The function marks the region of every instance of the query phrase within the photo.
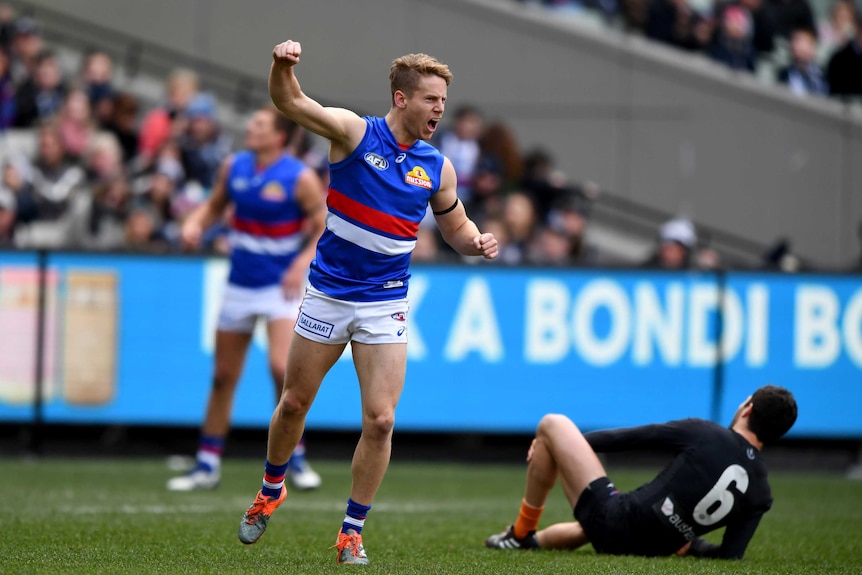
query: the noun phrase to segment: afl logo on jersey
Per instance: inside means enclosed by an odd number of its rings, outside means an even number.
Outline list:
[[[388,160],[376,154],[370,152],[365,154],[364,158],[367,163],[379,170],[386,170],[389,166]]]
[[[432,189],[432,182],[422,167],[416,166],[414,169],[408,172],[405,178],[406,183],[428,189]]]

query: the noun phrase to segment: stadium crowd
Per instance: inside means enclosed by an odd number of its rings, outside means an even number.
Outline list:
[[[862,99],[862,14],[853,0],[822,0],[820,4],[805,0],[518,0],[528,5],[537,5],[564,15],[598,15],[609,25],[693,53],[700,53],[733,69],[761,74],[784,85],[798,96],[826,96]]]
[[[65,70],[59,57],[44,40],[39,23],[28,17],[16,17],[7,4],[0,7],[0,246],[26,248],[64,248],[165,253],[183,251],[178,232],[184,218],[209,195],[220,161],[243,144],[230,138],[221,123],[217,99],[201,89],[200,78],[188,69],[175,69],[166,80],[162,105],[147,108],[136,96],[116,86],[113,60],[105,51],[88,52],[78,70]],[[554,166],[551,154],[539,148],[523,152],[510,126],[484,117],[478,108],[465,106],[448,113],[450,123],[431,140],[453,163],[457,171],[459,196],[480,228],[495,233],[503,247],[497,265],[534,264],[553,266],[583,266],[612,263],[585,240],[599,186],[593,182],[572,183]],[[686,219],[673,219],[657,230],[655,252],[641,263],[646,267],[713,269],[721,264],[718,254],[699,243],[694,225]],[[442,241],[430,215],[420,228],[414,261],[458,261],[458,256]],[[299,129],[288,151],[302,158],[326,180],[328,173],[325,151]],[[228,249],[229,212],[222,223],[207,231],[201,249],[224,254]],[[789,271],[798,268],[787,245],[778,245],[764,264]]]

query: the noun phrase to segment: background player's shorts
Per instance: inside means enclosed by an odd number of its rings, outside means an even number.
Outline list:
[[[330,344],[339,344],[351,341],[368,344],[407,343],[407,319],[408,303],[406,298],[396,300],[369,302],[353,302],[332,298],[309,286],[301,305],[295,328],[295,332],[312,341]]]
[[[223,331],[249,333],[253,332],[257,319],[262,316],[267,322],[282,319],[295,320],[298,314],[300,299],[285,299],[280,284],[261,288],[247,288],[229,284],[225,288],[220,313],[218,318],[217,329]]]
[[[620,554],[630,552],[631,538],[627,501],[627,497],[620,494],[607,476],[595,480],[582,492],[574,508],[574,516],[583,528],[590,542],[598,553]]]

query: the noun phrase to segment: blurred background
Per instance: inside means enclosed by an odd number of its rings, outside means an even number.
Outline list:
[[[184,252],[177,237],[184,216],[208,197],[219,162],[242,146],[245,123],[254,109],[269,102],[266,84],[272,46],[290,37],[304,45],[298,74],[306,93],[324,104],[382,116],[388,109],[390,60],[407,52],[427,52],[449,64],[454,74],[442,128],[432,141],[456,166],[460,198],[482,229],[496,233],[503,246],[498,262],[480,263],[459,257],[442,242],[431,217],[423,224],[413,260],[408,378],[398,412],[395,455],[471,459],[523,458],[524,440],[545,412],[565,412],[586,430],[696,416],[727,423],[739,401],[769,381],[792,389],[800,404],[800,419],[784,446],[782,463],[858,473],[862,424],[862,12],[849,0],[376,0],[365,2],[326,0],[217,2],[206,0],[34,0],[0,3],[0,446],[4,453],[193,453],[211,375],[214,323],[227,270],[227,221],[209,230],[201,252]],[[358,388],[348,356],[330,374],[308,418],[309,453],[336,457],[349,452],[359,428]],[[271,407],[256,400],[270,386],[262,333],[253,347],[237,396],[229,454],[262,454]],[[327,147],[313,135],[301,133],[291,148],[325,178]]]

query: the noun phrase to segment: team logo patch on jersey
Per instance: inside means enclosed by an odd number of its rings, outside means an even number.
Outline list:
[[[286,199],[287,195],[283,187],[278,182],[271,182],[265,186],[261,192],[261,197],[264,199],[274,201],[282,201]]]
[[[408,172],[405,178],[406,183],[427,189],[432,189],[432,183],[425,170],[421,167],[417,166]]]
[[[397,321],[398,321],[402,322],[406,320],[406,314],[403,312],[397,312],[392,314],[391,313],[391,318]]]
[[[386,170],[389,166],[388,160],[376,154],[370,152],[365,154],[364,158],[367,163],[372,166],[379,170]]]

